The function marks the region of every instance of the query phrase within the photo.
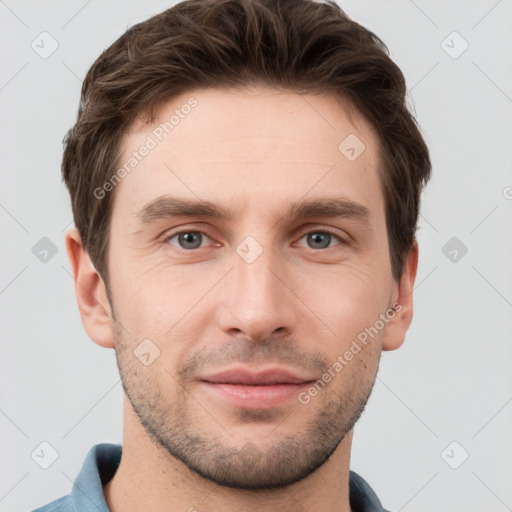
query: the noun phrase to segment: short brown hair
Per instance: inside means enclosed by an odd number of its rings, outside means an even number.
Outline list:
[[[107,258],[110,220],[115,190],[99,200],[93,192],[115,174],[124,132],[137,116],[143,116],[147,122],[153,121],[155,107],[190,89],[211,87],[224,88],[262,84],[299,93],[329,93],[348,100],[374,128],[379,136],[381,159],[379,173],[385,199],[389,248],[393,277],[398,280],[402,273],[404,256],[409,252],[415,240],[422,188],[430,177],[431,167],[428,149],[407,106],[405,78],[397,65],[390,59],[387,47],[376,35],[350,19],[336,3],[329,1],[321,3],[310,0],[186,0],[159,14],[130,28],[95,60],[84,81],[76,123],[66,136],[62,167],[62,174],[71,196],[74,221],[93,264],[108,286]]]

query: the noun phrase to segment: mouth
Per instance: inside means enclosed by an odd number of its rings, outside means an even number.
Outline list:
[[[214,397],[230,404],[235,407],[249,409],[265,409],[279,407],[296,398],[301,391],[315,381],[308,377],[302,376],[281,368],[271,368],[259,372],[242,369],[234,369],[198,378],[205,391]]]

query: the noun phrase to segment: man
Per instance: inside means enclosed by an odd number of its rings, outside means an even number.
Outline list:
[[[37,510],[184,511],[384,511],[370,484],[349,468],[353,429],[366,404],[376,378],[381,352],[400,348],[411,321],[418,252],[415,234],[422,188],[431,176],[428,150],[405,103],[405,79],[376,36],[348,18],[336,4],[299,0],[187,0],[129,30],[98,58],[85,78],[77,122],[67,137],[62,172],[71,195],[75,226],[65,234],[82,322],[92,341],[115,351],[125,393],[123,446],[100,444],[91,449],[69,495]]]

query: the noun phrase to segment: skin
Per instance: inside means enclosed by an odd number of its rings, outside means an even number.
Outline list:
[[[243,90],[191,90],[160,106],[155,123],[148,125],[137,119],[123,139],[121,166],[157,126],[193,96],[198,104],[116,187],[108,259],[110,297],[73,227],[66,235],[67,248],[75,278],[76,294],[83,324],[93,342],[115,350],[125,391],[123,453],[119,469],[103,490],[110,510],[285,511],[298,510],[349,511],[348,482],[353,427],[363,409],[374,384],[382,350],[395,350],[402,345],[413,314],[412,294],[419,256],[416,243],[406,258],[399,282],[392,277],[385,220],[384,198],[378,176],[379,144],[375,133],[358,112],[329,95],[304,95],[260,87]],[[396,301],[402,306],[370,342],[305,405],[295,397],[276,407],[251,409],[235,405],[207,389],[196,378],[236,366],[256,370],[280,366],[316,382],[361,333],[374,324]],[[233,219],[191,217],[163,218],[145,226],[137,215],[147,203],[166,193],[182,199],[201,200],[237,211]],[[321,216],[293,219],[286,215],[292,202],[341,197],[365,206],[369,212],[368,224],[354,218]],[[355,134],[367,148],[355,161],[349,161],[337,147],[350,134]],[[132,352],[147,338],[161,351],[159,357],[146,367]],[[250,235],[263,251],[251,264],[241,257],[236,248]],[[192,238],[173,236],[180,231],[192,233]]]

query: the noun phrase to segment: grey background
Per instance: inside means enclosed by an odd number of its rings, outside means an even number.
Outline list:
[[[424,195],[419,234],[420,258],[415,295],[415,316],[403,348],[384,354],[376,384],[366,411],[356,427],[351,467],[369,481],[387,509],[402,511],[512,511],[512,346],[511,341],[512,275],[512,127],[511,0],[410,1],[342,0],[341,4],[353,18],[377,33],[386,42],[408,81],[413,107],[432,152],[434,175]],[[1,154],[0,224],[2,231],[0,284],[1,344],[1,428],[0,511],[29,510],[67,494],[89,448],[98,442],[122,442],[122,391],[113,351],[100,348],[87,337],[80,321],[63,236],[72,219],[68,194],[60,179],[61,140],[75,118],[82,78],[96,57],[131,25],[169,7],[173,2],[157,0],[145,1],[52,1],[0,0],[0,45],[2,56],[0,76]],[[59,454],[49,469],[42,469],[30,455],[46,440]],[[43,30],[58,42],[57,50],[45,60],[30,46],[34,40],[40,47]],[[56,247],[41,261],[49,241]],[[449,466],[461,463],[464,450],[470,455],[456,470]],[[448,253],[458,246],[457,261]],[[43,47],[51,50],[51,40],[46,38]],[[461,242],[468,249],[462,257]],[[470,46],[455,59],[466,44]]]

